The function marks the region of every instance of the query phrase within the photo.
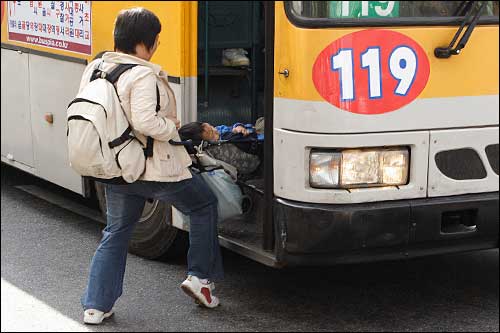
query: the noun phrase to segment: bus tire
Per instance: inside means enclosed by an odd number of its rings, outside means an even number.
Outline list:
[[[156,200],[147,200],[145,206],[143,213],[132,234],[128,247],[130,253],[149,259],[180,259],[186,255],[188,248],[189,241],[187,233],[172,226],[170,222],[171,218],[171,206],[164,202]],[[96,182],[95,187],[96,196],[105,222],[106,220],[106,201],[104,189],[104,184]]]

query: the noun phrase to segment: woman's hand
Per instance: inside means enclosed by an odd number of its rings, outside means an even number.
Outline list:
[[[176,127],[176,129],[179,129],[180,127],[180,121],[177,119],[173,117],[166,117],[169,119],[174,122],[174,123]]]

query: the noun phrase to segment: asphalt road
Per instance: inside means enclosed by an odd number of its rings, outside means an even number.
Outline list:
[[[48,184],[2,165],[1,210],[1,331],[8,331],[299,331],[499,331],[499,264],[498,249],[478,252],[373,264],[275,270],[223,250],[226,279],[217,285],[217,294],[221,299],[222,306],[214,310],[199,308],[180,290],[179,285],[185,277],[186,266],[184,261],[172,263],[152,261],[129,255],[123,295],[115,305],[116,314],[101,326],[87,326],[82,324],[82,310],[78,301],[85,286],[90,261],[100,238],[102,226],[93,220],[47,202],[18,189],[18,185],[36,183],[43,187]]]

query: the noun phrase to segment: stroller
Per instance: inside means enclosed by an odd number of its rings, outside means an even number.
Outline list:
[[[229,141],[216,142],[218,143],[203,141],[197,143],[190,139],[189,140],[179,141],[170,140],[169,143],[173,145],[184,146],[193,161],[191,168],[192,171],[200,175],[215,194],[218,200],[218,206],[219,220],[222,221],[240,215],[245,214],[251,209],[252,205],[250,197],[243,194],[243,184],[238,178],[241,174],[241,165],[238,167],[216,158],[222,150],[218,149],[223,145],[230,143]],[[229,145],[225,147],[232,149]],[[248,169],[248,165],[243,166]],[[258,168],[260,165],[260,158],[259,163]]]
[[[223,165],[226,170],[232,174],[235,179],[244,181],[249,179],[258,178],[262,170],[263,162],[263,138],[259,136],[254,132],[254,133],[244,135],[237,133],[226,136],[224,140],[215,141],[217,142],[197,140],[191,137],[180,137],[183,141],[175,142],[172,144],[184,145],[190,155],[193,157],[199,156],[205,160],[212,158],[217,161],[204,161],[205,165]],[[201,162],[193,158],[193,163],[199,166]],[[234,169],[235,167],[238,175],[235,175]]]

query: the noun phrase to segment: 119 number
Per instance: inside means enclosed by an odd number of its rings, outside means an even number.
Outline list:
[[[392,50],[388,60],[390,73],[392,77],[399,82],[394,91],[394,95],[406,96],[414,81],[417,69],[417,57],[415,51],[411,48],[407,46],[398,46]],[[331,71],[340,71],[339,79],[340,77],[341,101],[351,101],[355,100],[355,90],[353,58],[353,49],[348,48],[344,48],[331,57]],[[382,85],[381,70],[380,47],[368,47],[361,55],[361,68],[368,71],[369,99],[377,99],[382,97]]]

